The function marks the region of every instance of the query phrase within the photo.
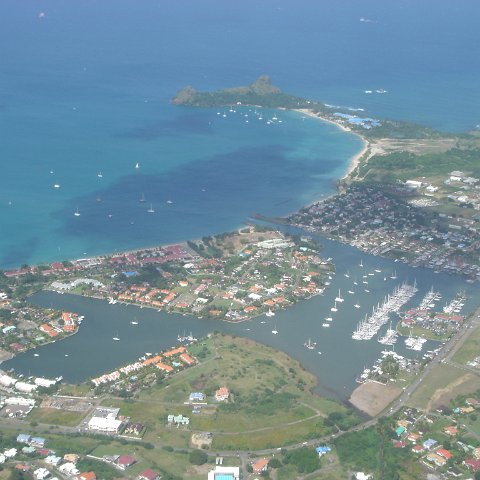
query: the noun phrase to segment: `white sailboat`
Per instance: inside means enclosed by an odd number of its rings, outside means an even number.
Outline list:
[[[335,302],[333,308],[332,306],[330,310],[333,312],[337,312],[338,311],[336,301]]]
[[[74,216],[79,217],[81,215],[77,206],[75,213],[74,211]]]
[[[360,262],[359,266],[361,267],[365,266],[363,264],[363,259],[361,259]]]
[[[120,339],[118,335],[118,331],[117,331],[115,336],[111,338],[115,341],[120,341]]]
[[[344,302],[344,300],[341,296],[341,292],[339,288],[338,296],[335,299],[336,302],[340,302],[340,303]]]
[[[276,325],[275,326],[273,330],[272,329],[272,334],[277,335],[278,333],[278,331]]]
[[[142,192],[141,196],[139,200],[139,202],[144,203],[146,202],[145,196],[146,195]]]
[[[360,308],[360,306],[358,303],[353,306],[356,308]]]
[[[98,178],[103,178],[103,176],[102,172],[98,172],[97,175]]]
[[[312,344],[310,337],[307,342],[304,343],[304,345],[307,349],[312,350],[315,348],[316,342],[313,342]]]
[[[151,204],[150,203],[150,208],[146,211],[149,213],[153,213],[156,211],[153,209],[153,205]]]
[[[275,314],[270,308],[267,313],[266,311],[266,315],[265,313],[266,316],[271,317],[275,315]]]
[[[140,164],[137,162],[135,166],[135,169],[139,169],[140,168]]]

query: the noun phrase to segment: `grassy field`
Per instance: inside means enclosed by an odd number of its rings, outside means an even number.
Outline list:
[[[434,409],[441,405],[446,405],[455,397],[460,394],[466,394],[475,391],[479,388],[480,379],[476,376],[450,365],[441,364],[435,366],[427,377],[419,387],[412,395],[408,402],[408,405],[419,409],[430,410]]]
[[[453,361],[461,364],[465,364],[480,355],[480,327],[473,330],[469,337],[458,351],[456,352],[452,358]]]
[[[328,429],[323,424],[323,418],[333,412],[340,412],[344,414],[348,411],[343,405],[311,393],[317,380],[297,362],[285,354],[247,339],[219,335],[213,336],[191,349],[193,355],[203,352],[204,358],[199,365],[176,374],[163,383],[142,392],[136,400],[106,399],[102,405],[120,407],[122,415],[131,417],[132,421],[143,423],[148,427],[144,440],[179,447],[188,447],[190,430],[208,431],[214,433],[213,448],[250,449],[284,445],[328,433]],[[191,406],[183,404],[188,400],[189,393],[194,391],[204,392],[207,396],[208,406],[199,414],[191,415]],[[166,427],[167,414],[182,414],[190,417],[189,429]],[[231,400],[226,405],[215,402],[212,394],[221,386],[226,386],[232,394]]]
[[[34,421],[40,423],[52,425],[71,426],[75,426],[80,423],[86,414],[85,412],[74,412],[61,410],[54,408],[42,408],[40,407],[33,410],[29,417],[29,421]]]

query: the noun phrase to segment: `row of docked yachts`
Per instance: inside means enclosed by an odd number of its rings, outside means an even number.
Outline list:
[[[391,294],[387,296],[382,304],[373,308],[372,314],[368,317],[366,317],[358,323],[356,328],[351,337],[356,340],[369,340],[375,336],[383,325],[384,325],[388,322],[390,313],[398,313],[401,307],[411,299],[418,290],[415,282],[412,286],[406,282],[405,282],[398,286],[397,286]]]

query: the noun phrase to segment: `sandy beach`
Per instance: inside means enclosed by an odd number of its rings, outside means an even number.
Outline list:
[[[357,167],[361,158],[366,154],[370,147],[370,143],[362,136],[356,132],[354,132],[348,127],[329,118],[323,116],[314,112],[310,109],[293,109],[297,112],[309,117],[315,118],[325,122],[331,123],[343,131],[353,134],[357,136],[361,139],[363,143],[363,147],[360,152],[351,157],[347,170],[342,178],[343,179],[347,178]]]

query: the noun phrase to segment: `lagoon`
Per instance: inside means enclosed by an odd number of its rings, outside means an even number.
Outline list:
[[[37,348],[35,352],[29,351],[1,364],[3,369],[14,368],[17,373],[50,377],[63,376],[66,382],[79,382],[112,370],[149,352],[153,353],[175,345],[179,334],[192,332],[195,337],[199,338],[215,330],[252,339],[285,352],[298,360],[318,378],[318,392],[323,395],[345,401],[356,386],[355,377],[367,366],[371,366],[385,348],[374,339],[367,341],[353,341],[351,335],[358,321],[399,284],[405,280],[411,283],[416,280],[419,290],[416,295],[406,306],[416,306],[432,286],[442,294],[442,300],[437,304],[440,308],[460,290],[465,291],[469,297],[463,313],[473,312],[479,301],[475,297],[475,287],[458,277],[435,273],[429,269],[413,268],[403,264],[365,254],[352,247],[318,237],[324,247],[322,255],[332,258],[337,270],[329,289],[322,295],[300,303],[286,310],[278,311],[274,317],[257,317],[250,321],[235,324],[161,312],[151,309],[118,304],[110,305],[106,301],[50,292],[40,292],[31,298],[32,304],[74,311],[85,317],[78,333],[64,340]],[[411,358],[421,357],[422,353],[404,349],[403,339],[399,339],[394,350]],[[340,288],[345,301],[338,305],[338,312],[333,314],[329,311]],[[365,293],[362,287],[362,276],[373,273],[368,279],[370,293]],[[309,338],[318,344],[314,350],[309,350],[303,346]],[[321,326],[326,316],[334,317],[330,328]],[[423,351],[437,347],[437,342],[427,342]],[[389,278],[395,270],[397,280]],[[350,289],[357,292],[353,295],[346,293]],[[277,335],[271,334],[274,329],[279,330]],[[360,309],[353,308],[358,301]],[[121,341],[112,340],[117,335]],[[352,285],[356,278],[358,286]],[[139,325],[131,324],[135,319]],[[347,271],[350,277],[344,277]],[[385,332],[386,326],[379,333]]]

